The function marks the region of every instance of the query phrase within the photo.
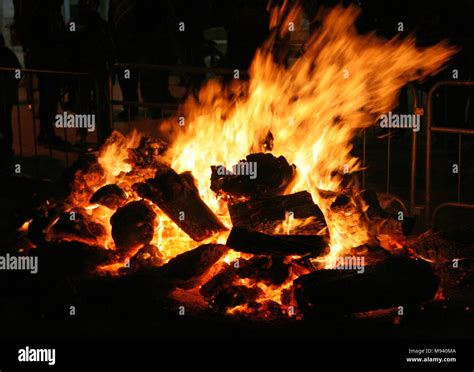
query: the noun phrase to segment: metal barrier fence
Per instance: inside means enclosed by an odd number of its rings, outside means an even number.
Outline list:
[[[417,140],[418,132],[412,130],[411,153],[410,178],[409,202],[404,201],[402,197],[392,194],[391,193],[391,185],[392,145],[391,129],[388,127],[387,136],[387,140],[386,151],[387,155],[385,179],[385,194],[390,196],[391,199],[399,203],[405,215],[408,214],[414,215],[415,211],[416,174],[417,154]],[[366,180],[367,170],[366,166],[367,152],[367,129],[364,129],[362,136],[362,187],[366,189]],[[419,107],[418,90],[414,84],[410,84],[406,87],[411,94],[413,102],[412,105],[412,109],[413,113],[422,116],[424,113],[424,109]]]
[[[474,209],[474,204],[465,203],[461,202],[461,186],[462,140],[462,135],[474,135],[474,129],[456,128],[437,126],[433,126],[433,104],[432,99],[434,94],[440,87],[447,86],[474,86],[474,82],[470,81],[441,81],[434,84],[429,90],[427,102],[427,131],[425,181],[425,211],[426,223],[430,226],[432,226],[438,212],[445,207],[454,207]],[[457,159],[458,163],[457,184],[457,200],[440,203],[432,213],[432,195],[431,173],[432,153],[431,149],[432,141],[431,136],[433,132],[440,133],[458,134],[458,148]]]
[[[33,172],[36,177],[39,173],[39,158],[40,154],[39,147],[45,148],[49,158],[53,159],[53,150],[63,153],[66,166],[70,165],[70,157],[71,153],[81,152],[85,149],[76,150],[72,147],[56,148],[52,143],[41,145],[38,139],[40,127],[50,126],[50,130],[54,133],[54,117],[59,113],[58,104],[62,106],[65,111],[78,112],[78,108],[89,111],[93,110],[98,111],[100,107],[98,82],[89,74],[82,72],[30,69],[0,68],[0,76],[4,79],[13,79],[17,80],[15,96],[19,99],[11,105],[15,108],[17,138],[12,138],[18,146],[18,155],[21,163],[24,159],[25,151],[25,142],[33,145],[32,152],[34,159],[34,167]],[[22,121],[22,106],[25,106],[31,115],[31,136],[27,137]],[[66,144],[68,140],[68,131],[65,127],[61,133]],[[49,106],[49,114],[44,116],[45,106]],[[23,87],[25,100],[21,101]],[[85,102],[92,97],[94,103]],[[69,102],[63,101],[67,94]],[[66,105],[74,105],[67,108]],[[6,86],[1,88],[7,90]],[[99,141],[97,136],[97,146]],[[42,119],[44,123],[40,124]]]
[[[114,128],[114,123],[113,110],[114,106],[142,107],[146,108],[145,113],[145,118],[148,118],[149,110],[154,108],[172,111],[178,107],[177,103],[165,103],[156,101],[152,99],[147,101],[145,98],[140,101],[119,100],[114,98],[113,85],[115,75],[122,74],[128,69],[130,73],[135,72],[139,74],[148,73],[169,73],[179,75],[203,76],[207,79],[211,77],[224,76],[232,75],[235,70],[228,68],[212,68],[181,65],[160,65],[138,64],[128,64],[122,63],[113,65],[110,71],[108,80],[109,102],[109,120]],[[247,71],[239,71],[241,77],[249,76]],[[128,121],[131,120],[130,110],[128,112]],[[134,89],[138,89],[137,85]]]

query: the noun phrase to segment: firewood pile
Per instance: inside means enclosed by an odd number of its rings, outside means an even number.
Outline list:
[[[178,172],[160,158],[167,146],[157,141],[143,138],[132,148],[121,134],[115,133],[99,155],[75,163],[70,196],[64,200],[51,200],[39,209],[28,227],[28,237],[31,245],[26,254],[38,256],[43,275],[80,280],[111,281],[135,283],[136,291],[154,286],[153,296],[161,296],[173,307],[183,306],[194,311],[262,319],[316,317],[327,314],[344,315],[408,305],[417,305],[434,298],[439,288],[439,280],[428,262],[417,257],[405,245],[402,222],[382,209],[378,202],[376,194],[367,190],[360,192],[353,184],[338,193],[320,191],[321,198],[328,201],[329,209],[323,211],[315,202],[310,190],[289,192],[298,169],[283,157],[276,157],[269,153],[249,154],[242,162],[253,162],[259,171],[256,178],[219,172],[218,165],[210,165],[210,187],[226,213],[219,213],[202,198],[198,186],[201,181],[194,178],[192,172]],[[368,226],[369,236],[366,243],[335,255],[331,243],[331,224],[325,219],[328,213],[346,227],[349,235],[357,222]],[[111,176],[100,158],[109,147],[125,150],[122,167]]]

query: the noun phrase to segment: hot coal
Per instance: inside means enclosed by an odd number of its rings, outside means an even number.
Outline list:
[[[280,285],[286,282],[290,273],[290,265],[286,263],[282,257],[255,256],[248,260],[239,260],[239,267],[236,271],[236,275],[242,278],[248,278],[258,282],[262,282],[268,285]]]
[[[147,244],[138,251],[130,260],[130,268],[134,271],[140,270],[153,267],[160,266],[163,264],[163,258],[161,253],[157,247],[151,244]],[[128,270],[128,268],[125,269]]]
[[[105,238],[106,234],[105,226],[93,221],[91,217],[87,214],[85,210],[81,208],[75,208],[77,209],[62,213],[59,217],[58,221],[54,224],[48,236],[50,236],[51,240],[74,241],[81,242],[92,245],[99,244],[101,240]]]
[[[165,165],[159,160],[159,156],[163,154],[167,147],[165,143],[157,139],[153,139],[145,137],[142,137],[138,148],[128,149],[128,154],[127,163],[132,164],[134,168],[149,169],[156,169],[160,168]]]
[[[156,220],[156,215],[151,206],[146,201],[133,201],[118,209],[111,218],[112,234],[115,244],[118,250],[123,253],[132,249],[149,244],[153,238],[154,230],[157,225]]]
[[[118,186],[114,184],[110,184],[102,187],[95,192],[92,196],[89,202],[92,204],[99,204],[114,210],[120,207],[126,203],[127,198],[125,192]]]

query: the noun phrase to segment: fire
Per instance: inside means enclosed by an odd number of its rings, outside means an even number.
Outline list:
[[[204,200],[220,214],[225,214],[210,187],[210,165],[231,165],[253,152],[265,151],[264,142],[269,131],[273,134],[274,142],[272,153],[278,156],[282,155],[291,163],[297,164],[298,180],[287,193],[308,190],[325,215],[331,238],[331,253],[328,262],[344,250],[366,243],[369,239],[367,223],[357,214],[347,215],[345,219],[333,216],[329,208],[333,199],[321,198],[320,190],[340,192],[344,173],[351,173],[360,170],[359,160],[351,155],[351,141],[363,129],[373,125],[377,117],[395,107],[399,91],[407,82],[436,73],[455,51],[444,42],[428,48],[416,48],[415,38],[384,40],[373,34],[359,35],[354,25],[360,9],[338,7],[319,15],[323,25],[310,37],[304,48],[304,54],[291,66],[287,68],[276,62],[272,52],[276,39],[276,34],[257,52],[251,67],[249,83],[236,81],[229,87],[212,80],[200,91],[198,99],[189,98],[183,108],[184,125],[167,155],[176,171],[192,170],[199,182],[199,189]],[[273,11],[272,23],[280,35],[285,35],[286,20],[298,21],[299,8],[294,8],[287,12],[284,6]],[[348,230],[347,218],[352,221]]]
[[[273,9],[271,18],[272,36],[257,52],[250,69],[249,81],[236,80],[227,85],[215,80],[209,81],[200,91],[198,97],[189,97],[183,105],[178,116],[162,123],[162,128],[172,128],[172,140],[156,160],[168,164],[178,173],[191,171],[198,184],[199,193],[203,200],[227,227],[232,227],[226,202],[211,190],[211,165],[222,165],[229,169],[251,153],[270,152],[276,156],[282,156],[297,167],[297,178],[285,192],[289,194],[306,190],[310,192],[314,201],[322,210],[328,227],[330,239],[330,255],[315,259],[327,267],[348,250],[366,243],[372,238],[363,209],[356,208],[362,203],[359,196],[353,193],[351,204],[341,212],[334,212],[330,207],[339,192],[348,186],[357,189],[356,178],[349,176],[361,169],[360,161],[351,154],[353,140],[363,129],[373,125],[377,117],[395,107],[400,89],[410,81],[426,77],[439,71],[455,49],[443,42],[428,48],[417,48],[414,37],[385,40],[373,34],[359,35],[354,25],[360,11],[355,7],[337,7],[319,14],[321,25],[306,43],[301,57],[288,67],[277,62],[274,53],[276,42],[287,35],[287,22],[298,23],[301,12],[299,6],[288,10],[286,2],[282,7]],[[115,250],[109,221],[115,211],[89,202],[90,195],[104,185],[115,184],[123,188],[128,201],[141,200],[132,188],[132,184],[154,177],[154,169],[135,169],[127,161],[129,155],[126,149],[135,148],[140,144],[140,134],[134,132],[126,137],[116,134],[101,151],[98,160],[105,173],[85,174],[75,183],[69,203],[71,207],[82,207],[96,221],[108,226],[103,247]],[[196,243],[157,207],[150,202],[150,206],[158,216],[152,244],[165,263],[174,257],[209,241]],[[253,282],[249,279],[236,279],[239,285],[257,285],[264,293],[257,302],[274,301],[279,303],[283,291],[289,289],[297,275],[292,272],[286,282],[276,287]],[[290,234],[295,228],[307,224],[308,220],[298,220],[289,215],[274,233]],[[250,256],[231,251],[219,262],[222,267],[232,265],[240,259],[245,259]],[[120,261],[99,270],[115,272],[123,266],[127,257]],[[212,237],[209,242],[225,244],[228,231]],[[271,147],[266,142],[270,132],[274,140]],[[228,312],[238,312],[246,306],[238,306]]]

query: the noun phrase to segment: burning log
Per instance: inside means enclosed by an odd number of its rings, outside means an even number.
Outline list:
[[[142,137],[139,146],[136,148],[131,149],[127,149],[128,153],[127,163],[131,164],[135,167],[143,169],[147,169],[151,168],[155,169],[159,168],[164,165],[158,160],[160,155],[166,150],[167,145],[163,142],[157,139],[153,139]]]
[[[304,219],[314,217],[314,221],[308,226],[311,231],[318,232],[326,227],[324,216],[319,207],[314,203],[310,194],[306,191],[302,191],[294,194],[267,198],[255,199],[240,203],[229,205],[229,211],[233,226],[262,231],[257,227],[262,227],[266,225],[274,225],[273,228],[278,224],[285,220],[287,213],[292,212],[293,218]]]
[[[161,266],[163,263],[163,259],[162,255],[157,246],[151,245],[153,244],[148,244],[141,248],[130,260],[130,268],[135,271],[153,267]]]
[[[183,284],[186,282],[194,281],[206,273],[222,256],[228,252],[228,246],[217,244],[206,244],[192,250],[181,254],[175,257],[162,267],[163,273],[167,278],[173,281],[177,281]]]
[[[70,199],[76,203],[87,203],[88,200],[94,189],[101,186],[105,180],[105,170],[99,163],[96,155],[89,153],[80,155],[76,161],[70,167],[66,169],[59,180],[60,188],[65,190]]]
[[[235,250],[240,252],[249,253],[257,255],[286,256],[297,255],[301,255],[323,256],[327,254],[329,250],[325,236],[313,235],[269,235],[249,230],[244,228],[234,227],[229,236],[226,245]]]
[[[118,250],[123,253],[132,249],[149,244],[153,238],[154,230],[157,225],[156,220],[156,215],[152,208],[144,201],[133,201],[118,209],[111,218],[112,234],[113,239]]]
[[[174,222],[187,234],[196,241],[201,241],[219,232],[227,230],[218,218],[204,202],[200,196],[192,175],[188,172],[178,175],[175,171],[171,170],[159,175],[153,179],[149,179],[144,183],[139,183],[132,186],[138,195],[153,202]]]
[[[233,280],[235,277],[235,269],[230,267],[215,276],[201,287],[200,292],[203,297],[208,301],[211,306],[221,311],[225,311],[226,309],[245,304],[251,304],[262,294],[262,290],[258,286],[250,287],[239,285],[234,285]]]
[[[226,288],[218,292],[210,301],[210,305],[219,308],[217,309],[228,308],[232,308],[241,305],[246,304],[250,304],[251,307],[253,302],[256,307],[256,301],[263,292],[258,286],[250,287],[239,285],[234,285]]]
[[[211,185],[211,189],[218,194],[223,193],[229,194],[236,197],[244,196],[249,197],[276,195],[282,195],[294,179],[296,172],[296,165],[290,165],[283,156],[277,158],[271,154],[267,153],[257,153],[246,156],[246,160],[242,161],[235,165],[233,170],[228,170],[221,166],[212,166]]]
[[[114,184],[110,184],[102,187],[95,192],[92,196],[90,200],[90,204],[99,204],[114,210],[122,206],[126,201],[126,195],[124,191],[118,186]]]
[[[104,226],[98,223],[94,222],[84,209],[78,208],[69,212],[65,212],[60,215],[58,220],[47,234],[47,239],[50,240],[76,241],[91,245],[99,244],[102,238],[106,237],[106,231]]]
[[[316,271],[298,278],[294,282],[294,288],[295,298],[302,313],[306,316],[325,314],[337,314],[341,315],[406,305],[416,305],[432,299],[438,290],[439,279],[434,273],[430,265],[424,261],[411,259],[401,256],[392,256],[376,264],[364,267],[363,273],[356,270],[324,270]]]
[[[290,272],[290,265],[286,264],[283,257],[255,256],[248,260],[239,260],[239,267],[236,272],[237,275],[242,278],[248,278],[256,281],[260,281],[268,285],[281,285],[288,279]]]

